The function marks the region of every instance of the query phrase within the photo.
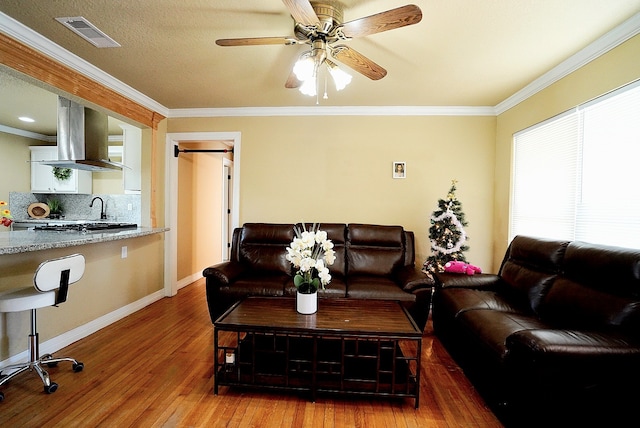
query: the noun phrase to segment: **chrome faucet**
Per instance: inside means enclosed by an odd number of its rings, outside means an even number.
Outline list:
[[[96,199],[99,199],[101,203],[101,212],[100,219],[104,220],[107,219],[106,211],[104,206],[104,202],[102,198],[100,197],[94,197],[91,202],[89,206],[89,207],[93,207],[93,204]]]

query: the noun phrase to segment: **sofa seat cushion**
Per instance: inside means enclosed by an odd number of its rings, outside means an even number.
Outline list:
[[[392,279],[383,276],[369,275],[359,275],[348,278],[347,289],[347,297],[351,298],[362,299],[392,300],[408,302],[414,302],[416,298],[414,294],[402,290]]]
[[[456,320],[461,325],[462,329],[467,332],[468,336],[483,347],[485,352],[489,351],[493,358],[497,360],[504,360],[508,352],[507,343],[507,338],[514,333],[525,330],[534,329],[543,329],[548,326],[534,316],[515,313],[490,310],[478,309],[464,312],[459,315]]]
[[[335,282],[335,284],[333,280],[324,290],[319,288],[318,293],[319,298],[345,298],[347,295],[347,286],[345,282],[341,280]]]
[[[454,317],[458,316],[459,314],[468,310],[481,309],[487,309],[505,312],[529,312],[526,307],[516,305],[514,302],[507,299],[498,292],[465,288],[446,288],[438,291],[438,296],[437,301],[439,306],[438,311],[450,314]]]
[[[257,275],[246,275],[236,280],[232,285],[228,286],[224,285],[220,286],[220,292],[238,298],[242,298],[249,295],[258,296],[283,296],[285,284],[292,278],[290,276],[282,274],[263,274]]]
[[[325,297],[338,298],[346,298],[346,290],[347,286],[344,280],[340,278],[332,278],[331,282],[327,285],[326,285],[324,291],[321,287],[318,291],[318,296],[321,298]],[[295,296],[297,291],[296,287],[293,283],[293,278],[290,278],[287,282],[284,287],[284,296]]]

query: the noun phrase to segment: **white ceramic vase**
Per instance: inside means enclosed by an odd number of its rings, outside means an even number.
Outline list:
[[[296,295],[296,308],[298,313],[307,315],[317,313],[317,300],[318,302],[317,292],[312,293],[308,294],[297,292]]]

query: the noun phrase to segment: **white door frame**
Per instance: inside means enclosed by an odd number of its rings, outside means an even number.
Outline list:
[[[227,158],[223,158],[222,179],[222,205],[223,209],[222,218],[222,230],[221,234],[222,238],[222,262],[229,260],[232,230],[229,212],[233,215],[233,195],[229,193],[234,189],[228,185],[234,186],[231,174],[233,174],[233,161]]]
[[[170,230],[165,233],[164,280],[165,297],[175,296],[178,290],[177,265],[177,234],[178,194],[178,158],[174,156],[174,146],[182,142],[195,141],[199,142],[210,141],[232,141],[234,164],[233,172],[232,223],[232,229],[239,226],[239,208],[241,133],[237,132],[195,132],[191,133],[167,133],[166,137],[165,158],[165,224]]]

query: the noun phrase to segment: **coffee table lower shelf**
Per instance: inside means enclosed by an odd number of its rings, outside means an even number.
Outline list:
[[[215,336],[215,377],[214,394],[218,393],[218,386],[229,386],[284,390],[309,393],[313,402],[318,394],[344,394],[386,397],[413,398],[417,409],[419,402],[419,382],[421,342],[415,338],[365,335],[279,333],[252,331],[236,331],[225,336],[229,343],[220,344],[217,330]]]

